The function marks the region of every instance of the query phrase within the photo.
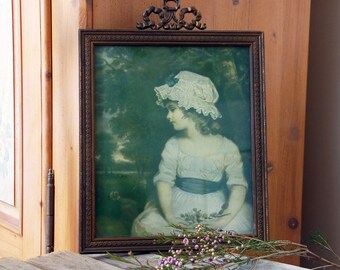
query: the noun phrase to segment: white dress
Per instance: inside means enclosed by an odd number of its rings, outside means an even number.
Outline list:
[[[218,151],[212,155],[202,157],[192,156],[181,151],[176,137],[172,137],[167,142],[163,151],[158,173],[154,176],[154,183],[161,181],[168,182],[172,187],[172,210],[174,215],[185,222],[194,225],[207,219],[211,220],[224,207],[227,200],[223,189],[204,194],[198,194],[184,191],[175,185],[176,178],[194,178],[219,183],[225,173],[227,179],[226,186],[228,190],[234,185],[240,185],[248,188],[248,184],[244,177],[243,170],[243,165],[238,148],[234,143],[226,138],[223,138],[223,142]],[[150,202],[146,204],[145,209],[134,221],[132,228],[132,236],[140,236],[157,235],[157,233],[169,234],[173,229],[166,221],[155,203]],[[241,234],[250,234],[254,233],[252,208],[249,204],[245,202],[241,209],[235,217],[224,229],[229,230],[233,230]]]

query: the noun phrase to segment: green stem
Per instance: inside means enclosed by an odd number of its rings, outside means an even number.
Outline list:
[[[331,266],[336,267],[334,268],[340,269],[340,264],[335,263],[322,257],[307,249],[306,251],[308,255],[309,255],[322,262],[326,263]]]

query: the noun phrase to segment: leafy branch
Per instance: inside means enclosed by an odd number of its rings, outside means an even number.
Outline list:
[[[320,256],[313,252],[305,245],[284,240],[272,240],[266,241],[253,237],[245,235],[240,235],[232,231],[216,230],[210,228],[200,223],[193,232],[177,225],[172,225],[175,231],[170,235],[160,234],[156,241],[163,244],[170,244],[170,248],[167,254],[161,254],[158,260],[158,266],[153,266],[148,262],[145,264],[141,263],[136,256],[129,252],[130,257],[136,262],[131,268],[136,269],[166,270],[199,268],[200,269],[220,269],[228,267],[236,268],[244,264],[253,263],[255,268],[256,262],[263,259],[270,260],[283,257],[292,256],[296,256],[305,257],[317,260],[323,263],[322,268],[334,267],[336,269],[340,269],[340,264]],[[332,253],[338,261],[340,260],[322,234],[317,230],[311,237],[313,243]],[[111,258],[115,259],[117,256],[110,254]],[[312,269],[319,269],[319,266]],[[120,256],[118,260],[123,260]],[[131,261],[125,261],[131,264]]]

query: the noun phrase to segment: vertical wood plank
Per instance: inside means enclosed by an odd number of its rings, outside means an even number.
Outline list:
[[[18,235],[22,235],[22,214],[23,208],[22,204],[23,200],[23,129],[22,98],[22,38],[21,31],[22,33],[21,20],[21,0],[15,0],[12,3],[13,5],[14,23],[13,21],[14,41],[14,72],[15,78],[14,82],[15,92],[15,143],[16,141],[15,150],[15,203],[17,208],[18,214],[18,220],[20,223],[20,227],[18,231]]]
[[[39,255],[41,247],[41,205],[42,201],[41,192],[41,118],[41,75],[40,70],[41,66],[40,25],[40,13],[39,0],[21,2],[22,22],[22,60],[23,78],[22,82],[23,92],[23,130],[24,134],[23,141],[23,190],[24,194],[23,201],[23,258],[27,258]]]
[[[53,35],[52,39],[53,77],[53,166],[55,173],[55,243],[55,250],[59,250],[66,249],[74,251],[78,251],[79,217],[79,87],[78,28],[85,28],[87,24],[87,17],[86,0],[79,0],[77,1],[52,1],[52,29]]]
[[[142,1],[92,0],[92,16],[93,28],[120,29],[136,29],[136,22],[142,20],[142,14],[147,7],[152,6],[162,7],[163,1],[158,0]],[[195,0],[181,0],[181,7],[194,6],[201,11],[203,17],[202,22],[207,23],[207,30],[245,30],[249,28],[250,0],[239,1],[237,5],[231,0],[230,1],[220,0],[209,1]]]
[[[42,170],[41,168],[42,196],[43,202],[46,202],[47,186],[47,177],[49,169],[52,168],[52,43],[51,0],[40,0],[41,28],[41,83],[42,117]],[[46,203],[42,203],[42,217],[41,224],[42,228],[41,245],[41,253],[45,253],[46,239]]]
[[[269,200],[269,212],[270,238],[275,239],[288,239],[299,243],[301,237],[302,183],[303,175],[305,108],[306,93],[309,28],[310,4],[309,0],[298,1],[291,0],[287,1],[252,1],[251,12],[250,24],[255,29],[265,29],[266,68],[267,129],[268,159],[274,169],[268,174]],[[289,228],[288,223],[291,218],[296,218],[300,225],[294,230]],[[297,264],[299,260],[298,258],[288,258],[284,261]]]
[[[274,25],[264,19],[259,23],[253,22],[262,28],[266,25],[271,25],[266,38],[267,58],[266,56],[267,93],[268,150],[268,159],[273,165],[273,170],[269,175],[269,180],[270,208],[271,237],[276,238],[282,235],[290,235],[292,240],[300,241],[300,228],[293,231],[286,226],[290,217],[297,217],[300,221],[301,211],[302,177],[304,136],[307,62],[308,50],[309,12],[309,1],[286,1],[280,6],[274,6],[268,1],[267,5],[256,8],[267,13],[272,12],[277,21]],[[262,17],[262,14],[256,15]]]

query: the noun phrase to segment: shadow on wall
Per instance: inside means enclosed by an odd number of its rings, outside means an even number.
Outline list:
[[[340,25],[340,18],[338,13],[340,6],[340,0],[311,0],[311,16],[309,62],[307,99],[306,138],[305,151],[302,230],[302,243],[309,245],[309,234],[316,229],[320,229],[328,240],[336,253],[340,255],[340,206],[339,202],[340,182],[340,123],[339,119],[340,111],[340,79],[339,75],[340,65],[340,37],[339,33]],[[334,259],[325,252],[312,247],[311,249],[329,258]],[[304,259],[301,266],[308,267],[316,267]]]

